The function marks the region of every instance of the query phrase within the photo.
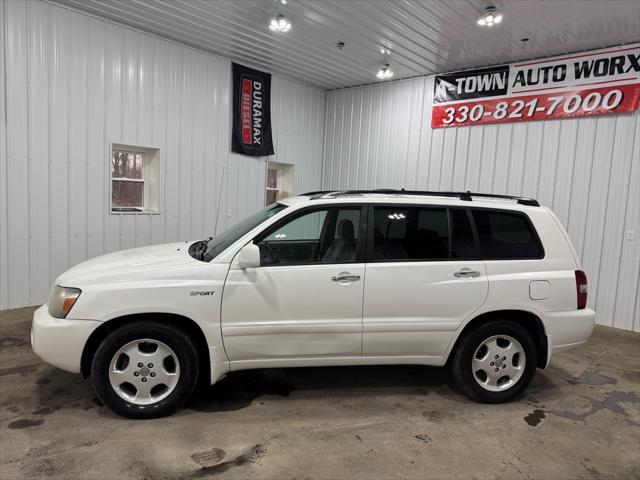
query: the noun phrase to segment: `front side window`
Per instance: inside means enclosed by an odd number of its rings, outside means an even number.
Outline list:
[[[530,223],[523,214],[514,212],[503,212],[484,210],[474,210],[473,215],[478,233],[483,255],[486,260],[509,259],[529,259],[542,258],[544,254],[542,246]]]
[[[206,246],[202,255],[202,260],[209,262],[250,231],[286,208],[288,206],[277,203],[268,206],[244,219],[233,226],[229,229],[206,242]]]
[[[265,236],[255,241],[261,251],[261,262],[263,266],[337,263],[348,263],[356,261],[358,241],[358,233],[360,225],[360,207],[333,207],[306,212],[299,215],[270,232]]]

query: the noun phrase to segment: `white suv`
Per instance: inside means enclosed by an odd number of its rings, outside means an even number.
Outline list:
[[[545,368],[552,354],[585,343],[594,328],[595,312],[586,308],[587,282],[569,238],[555,214],[532,199],[469,193],[382,190],[313,192],[270,205],[213,239],[144,247],[109,254],[85,262],[65,272],[55,282],[49,302],[34,313],[31,343],[36,354],[52,365],[90,377],[100,401],[126,417],[146,418],[170,414],[187,400],[200,378],[213,384],[230,372],[243,369],[341,365],[399,364],[450,365],[456,382],[471,399],[495,403],[510,400],[528,386],[537,368]]]

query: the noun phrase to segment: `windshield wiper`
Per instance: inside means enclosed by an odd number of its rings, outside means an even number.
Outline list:
[[[195,254],[200,260],[204,260],[204,257],[206,253],[207,249],[208,242],[214,238],[212,237],[208,237],[207,239],[203,240],[200,241],[198,246],[195,250]]]

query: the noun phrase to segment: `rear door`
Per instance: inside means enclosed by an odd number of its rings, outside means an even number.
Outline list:
[[[488,286],[486,271],[477,249],[477,241],[466,209],[412,205],[382,205],[371,205],[369,227],[363,315],[363,356],[434,357],[442,356],[455,331],[464,319],[483,304],[487,296]]]

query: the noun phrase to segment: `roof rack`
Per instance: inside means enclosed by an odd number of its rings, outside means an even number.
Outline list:
[[[321,198],[325,196],[330,196],[334,197],[344,195],[373,194],[411,195],[422,196],[457,197],[464,201],[472,201],[472,197],[491,198],[512,200],[516,200],[518,204],[529,206],[540,206],[539,202],[532,198],[516,196],[472,192],[468,191],[464,192],[444,191],[426,191],[387,189],[375,189],[373,190],[350,190],[328,191],[315,191],[302,194],[302,195],[311,197],[312,200]]]
[[[328,194],[336,192],[337,191],[327,190],[325,191],[313,191],[300,194],[302,196],[314,196]]]

